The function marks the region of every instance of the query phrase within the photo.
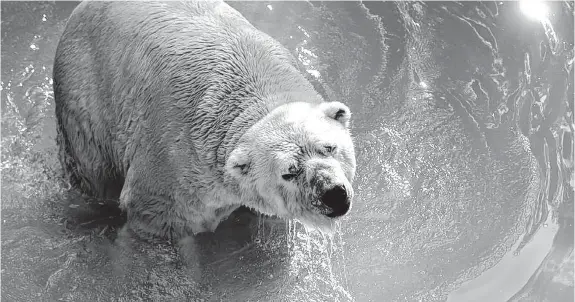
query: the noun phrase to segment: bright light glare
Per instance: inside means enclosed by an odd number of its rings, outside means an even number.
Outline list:
[[[548,8],[543,1],[533,0],[522,0],[519,5],[522,12],[528,17],[534,20],[541,21],[546,20],[548,12]]]
[[[319,78],[320,76],[320,75],[319,71],[315,70],[307,70],[307,72],[316,78]]]

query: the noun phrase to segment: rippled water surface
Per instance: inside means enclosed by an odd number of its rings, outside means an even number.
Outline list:
[[[54,52],[61,31],[76,2],[1,2],[2,187],[2,301],[539,301],[573,301],[573,96],[573,2],[547,2],[548,15],[542,17],[543,8],[521,7],[520,2],[276,2],[229,2],[259,28],[279,40],[306,64],[310,73],[323,82],[330,98],[347,103],[353,111],[352,133],[355,139],[358,161],[355,206],[332,239],[307,230],[297,223],[259,217],[247,211],[238,211],[213,234],[203,234],[184,247],[138,242],[118,243],[116,232],[125,220],[112,201],[93,200],[65,190],[56,156],[54,105],[51,74]]]

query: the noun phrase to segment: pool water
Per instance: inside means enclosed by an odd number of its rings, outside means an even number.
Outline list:
[[[213,233],[202,234],[184,247],[140,242],[119,243],[116,232],[126,219],[112,201],[95,200],[67,190],[56,155],[54,104],[51,75],[56,43],[76,2],[1,1],[2,223],[1,301],[539,301],[574,301],[573,234],[573,120],[574,3],[562,2],[431,2],[319,2],[287,1],[229,2],[257,27],[287,46],[325,86],[330,99],[346,102],[353,112],[351,129],[356,146],[358,166],[353,210],[340,223],[333,238],[304,228],[299,223],[261,217],[247,211],[238,211]]]

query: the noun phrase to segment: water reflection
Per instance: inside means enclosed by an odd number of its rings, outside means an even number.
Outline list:
[[[542,1],[520,1],[520,7],[522,12],[528,17],[535,20],[539,21],[543,23],[547,19],[548,15],[548,8],[546,4]]]
[[[533,20],[525,18],[523,2],[280,2],[229,3],[293,51],[329,98],[347,102],[354,113],[352,129],[358,149],[357,205],[333,239],[306,230],[299,224],[261,218],[247,211],[239,211],[213,234],[204,234],[182,246],[118,240],[118,230],[125,219],[111,201],[94,200],[66,192],[55,154],[51,69],[56,41],[75,2],[2,2],[2,298],[8,301],[68,300],[73,301],[120,300],[329,301],[443,301],[449,297],[450,301],[573,301],[573,2],[547,2],[548,13]]]

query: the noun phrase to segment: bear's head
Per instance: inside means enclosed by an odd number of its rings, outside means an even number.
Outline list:
[[[353,194],[352,183],[356,168],[356,162],[353,142],[349,132],[349,123],[351,112],[347,106],[339,102],[326,102],[319,104],[313,104],[296,102],[282,105],[272,111],[250,128],[241,138],[226,160],[226,174],[236,185],[243,204],[264,214],[297,220],[308,226],[327,232],[332,231],[335,219],[348,213],[352,204]]]

